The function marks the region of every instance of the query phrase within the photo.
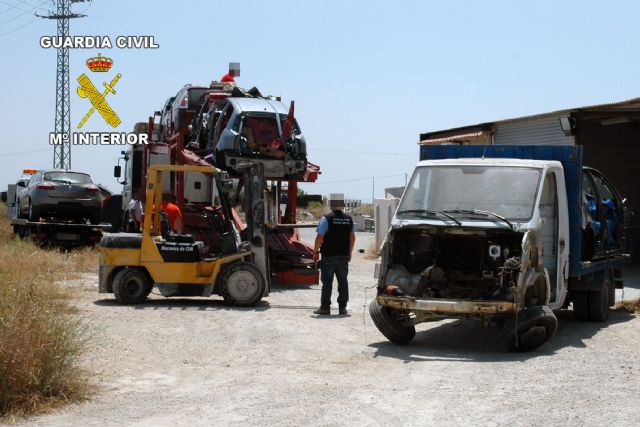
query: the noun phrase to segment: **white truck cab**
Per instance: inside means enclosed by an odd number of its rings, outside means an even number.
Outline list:
[[[381,262],[377,267],[378,295],[370,305],[370,314],[379,330],[392,342],[404,345],[415,336],[415,324],[454,317],[479,319],[484,325],[496,324],[502,326],[508,350],[528,351],[547,341],[557,329],[557,320],[553,312],[568,304],[570,297],[570,267],[572,226],[580,212],[570,213],[569,195],[582,190],[572,177],[568,190],[563,162],[554,160],[534,160],[515,158],[445,158],[419,162],[404,193],[380,252]],[[607,314],[612,301],[608,299],[600,304]],[[614,285],[610,284],[601,293],[611,294]]]

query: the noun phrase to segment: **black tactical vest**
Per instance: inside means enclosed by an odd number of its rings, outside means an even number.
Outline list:
[[[353,230],[353,222],[352,218],[341,211],[333,211],[325,215],[328,222],[328,230],[324,236],[321,248],[321,252],[324,257],[331,256],[349,256],[349,245],[350,235]]]

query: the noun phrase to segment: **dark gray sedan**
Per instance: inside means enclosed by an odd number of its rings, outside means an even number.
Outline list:
[[[38,221],[42,218],[53,218],[57,220],[67,219],[81,221],[89,219],[93,224],[99,224],[101,216],[101,203],[102,197],[99,188],[93,183],[91,178],[88,174],[66,170],[48,169],[50,170],[40,170],[32,176],[28,183],[18,182],[17,197],[17,207],[18,215],[31,221]]]

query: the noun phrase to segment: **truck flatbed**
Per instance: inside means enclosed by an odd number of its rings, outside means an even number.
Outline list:
[[[14,234],[22,238],[33,238],[39,245],[44,246],[52,245],[67,248],[88,245],[92,245],[98,242],[102,236],[102,231],[107,231],[111,229],[111,224],[105,223],[96,224],[67,222],[61,221],[30,221],[26,219],[15,218],[10,221]]]
[[[106,230],[111,228],[111,224],[105,223],[95,224],[79,223],[48,221],[30,221],[26,219],[12,219],[10,223],[11,225],[28,226],[49,226],[68,227]]]

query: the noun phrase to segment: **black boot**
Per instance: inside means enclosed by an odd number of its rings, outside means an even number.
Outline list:
[[[339,315],[347,315],[348,313],[348,311],[346,305],[340,305],[339,308]]]
[[[330,314],[330,310],[329,306],[325,306],[321,305],[318,309],[314,310],[314,312],[312,313],[319,315],[328,315]]]

